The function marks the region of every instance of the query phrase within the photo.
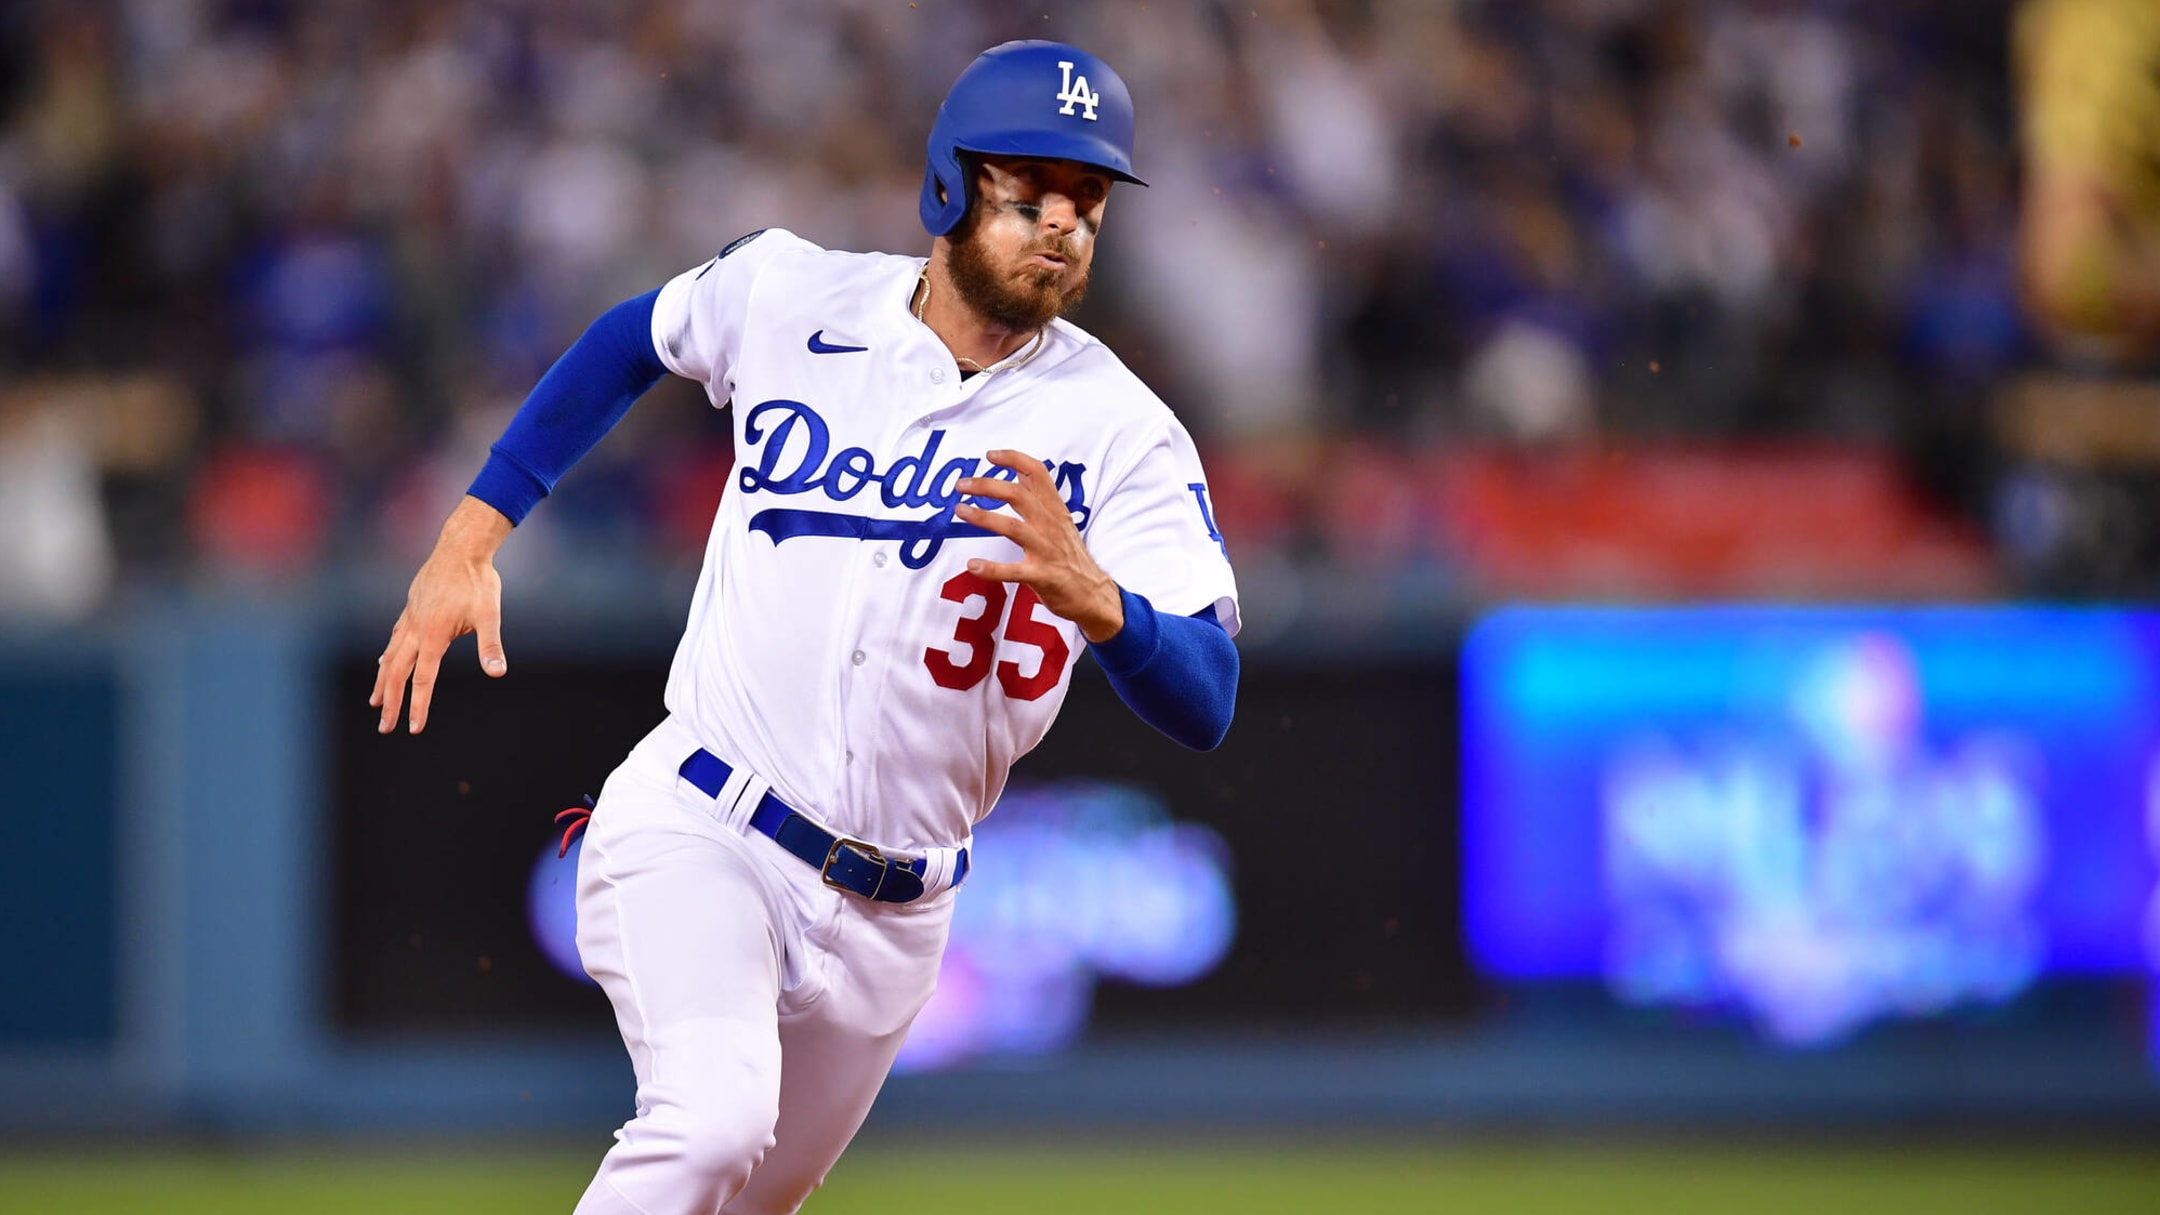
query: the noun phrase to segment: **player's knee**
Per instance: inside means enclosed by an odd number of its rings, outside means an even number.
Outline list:
[[[721,1194],[737,1191],[775,1143],[774,1130],[777,1119],[777,1103],[752,1100],[711,1100],[677,1110],[679,1150],[684,1168],[712,1183]]]

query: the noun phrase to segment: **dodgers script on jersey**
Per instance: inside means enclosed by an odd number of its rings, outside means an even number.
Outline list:
[[[1018,544],[955,519],[960,479],[1013,474],[983,459],[990,449],[1016,449],[1046,462],[1096,562],[1124,588],[1149,599],[1160,612],[1187,615],[1211,608],[1233,636],[1238,628],[1236,589],[1193,443],[1172,412],[1098,341],[1062,319],[1048,327],[1040,346],[963,380],[949,349],[906,308],[924,263],[919,257],[831,252],[776,228],[746,239],[661,290],[652,321],[655,346],[672,372],[704,383],[714,405],[733,404],[736,470],[720,503],[683,640],[672,665],[665,705],[710,750],[757,772],[788,803],[834,830],[901,850],[960,847],[999,798],[1009,766],[1041,740],[1057,713],[1085,638],[1022,585],[990,583],[966,571],[967,559],[1021,560]]]

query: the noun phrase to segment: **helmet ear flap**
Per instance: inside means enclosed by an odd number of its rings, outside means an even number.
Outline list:
[[[962,149],[956,149],[954,158],[958,166],[958,218],[954,221],[953,230],[957,230],[967,224],[978,199],[976,184],[980,171],[980,161],[977,155]]]
[[[923,224],[932,236],[944,236],[960,223],[969,204],[972,167],[963,161],[963,154],[946,139],[942,139],[947,116],[941,111],[937,130],[933,132],[931,153],[927,164],[919,211]]]

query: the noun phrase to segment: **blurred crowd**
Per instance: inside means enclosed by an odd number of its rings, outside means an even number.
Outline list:
[[[1138,101],[1141,189],[1119,189],[1082,316],[1183,415],[1228,482],[1225,529],[1241,561],[1334,559],[1346,452],[1569,451],[1627,442],[1799,441],[1889,445],[1918,456],[1942,502],[1978,510],[1973,436],[1989,392],[2031,352],[2016,296],[2014,136],[2003,5],[1911,0],[1262,0],[1027,4],[960,0],[25,0],[0,9],[0,512],[0,614],[87,612],[133,581],[306,580],[330,569],[409,570],[526,389],[591,318],[758,228],[777,224],[830,247],[927,252],[916,214],[925,136],[942,93],[974,52],[1009,37],[1050,36],[1090,46],[1118,68]],[[679,563],[697,552],[728,461],[725,423],[692,387],[669,382],[568,482],[507,556],[565,577],[612,562]],[[1387,561],[1443,563],[1411,528]]]

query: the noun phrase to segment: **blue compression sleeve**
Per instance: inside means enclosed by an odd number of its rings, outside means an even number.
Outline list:
[[[1239,668],[1239,654],[1211,607],[1189,617],[1160,615],[1146,598],[1121,588],[1125,624],[1117,635],[1090,648],[1118,695],[1139,717],[1180,744],[1198,750],[1212,750],[1222,742],[1232,719]]]
[[[651,326],[658,289],[615,306],[594,322],[537,383],[467,492],[498,510],[514,524],[519,523],[569,469],[607,434],[635,402],[666,372],[652,341]]]

